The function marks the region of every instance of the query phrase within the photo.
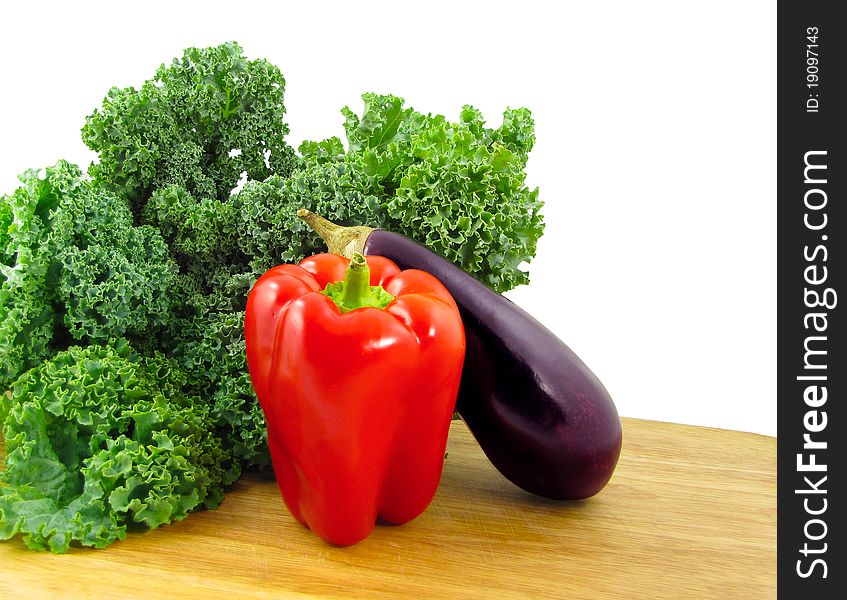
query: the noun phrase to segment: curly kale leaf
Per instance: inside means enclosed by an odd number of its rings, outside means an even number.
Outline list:
[[[130,201],[139,215],[152,191],[177,183],[196,197],[225,201],[243,173],[252,179],[262,180],[275,173],[287,175],[296,164],[296,155],[283,139],[289,130],[284,120],[284,78],[278,68],[263,60],[246,60],[238,43],[231,42],[210,48],[187,48],[182,57],[160,67],[153,78],[138,88],[111,88],[100,108],[88,117],[82,131],[83,141],[100,156],[90,171],[97,181]]]
[[[247,367],[244,334],[244,310],[201,311],[195,316],[177,321],[173,333],[175,344],[171,355],[187,375],[192,386],[203,396],[211,399],[209,410],[215,424],[215,431],[243,470],[255,467],[263,468],[270,465],[264,416],[252,387]],[[239,471],[232,474],[230,483],[240,475]],[[232,296],[247,294],[248,289]]]
[[[5,387],[21,373],[74,341],[97,342],[124,336],[144,341],[169,320],[171,308],[171,290],[178,270],[159,231],[150,226],[135,227],[127,202],[101,189],[83,176],[77,166],[61,161],[54,166],[41,171],[29,170],[21,176],[22,185],[3,201],[13,215],[8,227],[4,263],[0,265],[0,380],[0,387]]]
[[[20,377],[2,400],[5,418],[4,435],[7,446],[4,472],[0,473],[0,539],[8,539],[20,533],[29,548],[65,552],[73,541],[98,548],[125,537],[128,523],[138,523],[150,528],[184,518],[191,511],[216,506],[222,498],[225,470],[231,459],[222,449],[221,440],[209,432],[214,428],[200,399],[182,394],[185,378],[165,357],[140,358],[123,341],[110,346],[72,347]]]
[[[14,214],[6,196],[0,197],[0,268],[11,265],[13,258],[13,250],[10,246],[11,240],[10,229],[12,225]]]
[[[236,206],[232,201],[222,201],[211,198],[197,199],[181,186],[173,185],[155,191],[149,200],[145,210],[145,222],[158,228],[168,244],[175,258],[184,270],[202,265],[208,270],[218,265],[226,265],[239,261],[240,252],[235,234]]]
[[[26,369],[32,367],[53,353],[53,342],[56,320],[56,312],[50,300],[50,290],[46,283],[46,262],[32,256],[25,250],[18,254],[19,260],[29,263],[29,270],[18,269],[14,272],[8,271],[5,279],[0,282],[0,390],[6,389],[11,382]]]
[[[253,284],[264,269],[249,263],[250,257],[241,246],[238,231],[233,224],[244,204],[235,198],[225,203],[215,200],[196,200],[182,188],[171,186],[155,193],[148,206],[149,219],[160,227],[180,264],[180,271],[174,283],[170,322],[162,331],[160,348],[176,360],[189,376],[191,384],[203,397],[210,399],[210,411],[217,433],[236,460],[230,477],[233,482],[244,469],[269,466],[264,417],[252,388],[247,369],[243,324],[247,296]]]
[[[344,107],[348,151],[336,137],[320,142],[304,142],[300,148],[304,165],[287,179],[248,184],[235,199],[241,246],[253,255],[255,265],[270,266],[282,260],[294,260],[323,248],[317,238],[298,227],[295,210],[302,206],[345,224],[365,224],[395,231],[420,241],[499,292],[528,282],[528,274],[521,268],[534,257],[543,225],[537,191],[526,187],[525,166],[534,142],[533,121],[528,109],[507,109],[499,129],[486,128],[480,111],[465,105],[456,124],[439,115],[425,115],[406,107],[399,97],[365,94],[362,116]]]
[[[528,281],[528,274],[519,267],[533,258],[543,227],[537,190],[529,190],[525,183],[526,160],[534,142],[533,122],[528,109],[506,110],[502,125],[497,129],[486,128],[481,113],[470,106],[464,106],[459,123],[451,123],[441,116],[424,115],[403,107],[403,100],[397,97],[364,94],[365,107],[361,118],[345,107],[346,129],[350,149],[346,159],[352,168],[367,173],[381,190],[378,225],[412,237],[459,265],[495,290],[502,292]],[[349,218],[365,223],[367,211],[358,210]]]

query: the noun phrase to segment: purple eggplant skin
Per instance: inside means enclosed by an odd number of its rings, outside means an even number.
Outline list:
[[[375,229],[368,234],[363,246],[364,254],[384,256],[394,261],[402,269],[421,269],[436,276],[452,294],[461,312],[466,331],[466,357],[457,403],[457,411],[495,467],[510,481],[528,492],[551,499],[572,500],[593,496],[607,484],[613,473],[621,451],[622,437],[621,423],[615,405],[604,386],[575,353],[543,325],[507,298],[493,291],[458,267],[409,238],[392,232]]]

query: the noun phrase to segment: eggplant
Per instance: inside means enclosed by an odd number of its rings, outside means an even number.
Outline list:
[[[510,300],[492,290],[452,263],[405,236],[388,231],[366,227],[342,227],[302,208],[297,214],[323,238],[331,252],[351,256],[353,252],[388,257],[402,269],[420,269],[435,275],[452,294],[460,310],[466,332],[466,354],[457,403],[457,411],[493,465],[510,481],[528,492],[551,499],[583,499],[598,493],[611,478],[620,454],[622,441],[621,423],[615,405],[605,387],[576,354],[548,329]]]

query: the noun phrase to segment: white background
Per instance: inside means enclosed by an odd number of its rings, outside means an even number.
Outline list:
[[[462,104],[474,104],[496,126],[505,107],[529,106],[536,120],[537,143],[528,167],[530,185],[540,187],[547,227],[531,269],[532,283],[508,294],[571,346],[606,384],[622,415],[776,434],[776,8],[772,2],[547,2],[295,3],[274,2],[10,3],[1,10],[0,51],[4,64],[0,91],[0,194],[14,190],[19,172],[64,158],[86,166],[94,156],[80,141],[79,128],[111,86],[137,86],[188,46],[207,46],[236,39],[250,58],[265,58],[279,66],[287,79],[286,98],[291,143],[343,134],[340,108],[346,104],[360,113],[362,92],[395,93],[422,112],[437,112],[456,120]]]

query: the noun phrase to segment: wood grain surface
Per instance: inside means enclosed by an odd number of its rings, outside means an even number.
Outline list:
[[[370,537],[354,547],[336,548],[324,543],[288,515],[273,481],[252,476],[239,481],[219,509],[191,515],[182,522],[129,536],[103,550],[75,548],[63,556],[28,551],[19,539],[0,544],[0,598],[494,598],[774,598],[776,591],[776,439],[752,434],[624,418],[624,449],[612,482],[597,496],[586,501],[554,502],[532,496],[511,485],[490,465],[462,422],[453,422],[442,481],[436,498],[424,515],[401,527],[379,525]]]

